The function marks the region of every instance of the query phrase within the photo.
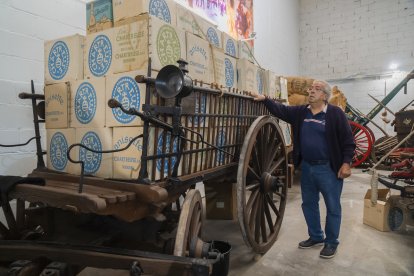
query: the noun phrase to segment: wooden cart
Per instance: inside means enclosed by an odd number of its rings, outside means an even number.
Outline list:
[[[54,269],[52,261],[69,271],[75,271],[87,266],[97,267],[129,269],[137,275],[141,273],[160,275],[219,275],[225,253],[214,247],[214,243],[204,242],[202,232],[204,219],[202,197],[194,187],[197,182],[232,184],[237,183],[237,213],[242,235],[246,243],[254,252],[263,254],[275,243],[283,218],[286,204],[288,184],[288,165],[287,150],[281,129],[276,119],[268,114],[263,104],[254,101],[250,96],[221,89],[194,81],[187,75],[185,61],[178,66],[167,66],[160,71],[156,79],[150,77],[151,67],[147,76],[137,76],[136,81],[147,83],[146,100],[142,112],[126,108],[113,99],[108,103],[111,107],[122,109],[125,113],[140,116],[144,123],[143,135],[134,139],[142,139],[143,147],[139,177],[133,180],[105,179],[83,175],[78,176],[56,172],[45,168],[40,140],[39,126],[44,120],[40,118],[44,97],[33,92],[29,94],[22,93],[19,97],[32,99],[37,148],[38,166],[30,176],[44,179],[46,185],[18,184],[8,192],[2,206],[7,219],[7,225],[0,224],[0,262],[9,263],[14,260],[31,260],[28,264],[17,263],[17,269]],[[98,151],[79,144],[70,146],[68,156],[70,160],[84,166],[83,161],[70,159],[70,151],[82,148],[95,154],[104,154],[116,150]],[[151,132],[156,137],[162,133],[162,138],[149,145]],[[13,198],[17,200],[16,210],[12,212],[10,202]],[[195,111],[186,105],[195,103],[199,108]],[[158,166],[160,173],[155,173]]]

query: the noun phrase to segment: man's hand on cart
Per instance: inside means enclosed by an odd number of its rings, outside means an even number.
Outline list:
[[[253,97],[254,99],[254,101],[261,101],[265,100],[266,97],[263,95],[259,94],[255,92],[249,92],[249,95]]]

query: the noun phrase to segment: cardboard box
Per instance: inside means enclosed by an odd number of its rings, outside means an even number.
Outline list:
[[[105,78],[93,78],[85,80],[73,82],[73,92],[71,96],[71,127],[80,128],[103,128],[105,125],[105,109],[106,104],[105,91]]]
[[[291,125],[281,120],[279,120],[279,125],[281,128],[285,143],[286,146],[291,146],[292,144],[293,138],[291,129]]]
[[[257,66],[255,66],[256,68],[256,92],[257,92],[262,95],[266,95],[268,93],[266,89],[268,88],[265,84],[265,70]]]
[[[280,89],[281,93],[280,95],[280,99],[282,99],[286,100],[286,104],[289,105],[288,98],[287,80],[287,79],[283,77],[280,77]]]
[[[77,155],[75,160],[81,160],[85,162],[84,171],[85,169],[85,175],[93,175],[104,178],[111,178],[113,173],[112,160],[112,153],[94,153],[85,149],[79,147],[79,150],[75,150]],[[106,150],[112,149],[112,128],[77,128],[76,131],[76,142],[84,145],[95,150],[101,151]],[[75,173],[80,175],[80,166],[77,166]]]
[[[64,82],[71,80],[83,79],[84,74],[83,61],[83,56],[85,37],[81,35],[78,34],[69,36],[58,39],[45,42],[44,47],[45,69],[45,84],[50,84]]]
[[[212,56],[210,47],[209,42],[192,34],[188,32],[186,34],[187,57],[189,76],[194,80],[202,81],[205,83],[209,84],[214,81],[214,75],[211,74],[211,58]]]
[[[187,97],[183,98],[181,104],[182,110],[182,114],[187,115],[187,123],[183,117],[181,122],[183,125],[191,128],[192,126],[197,127],[200,125],[200,127],[207,127],[209,122],[207,117],[194,115],[192,116],[187,114],[207,114],[209,109],[209,103],[207,99],[207,95],[203,93],[193,92]],[[173,105],[175,100],[174,98],[170,99],[166,99],[165,104],[169,106]]]
[[[61,83],[49,85],[46,85],[44,93],[45,95],[45,127],[48,129],[56,128],[61,129],[69,127],[70,115],[70,103],[71,87],[69,82],[67,83]]]
[[[58,171],[62,172],[73,173],[74,167],[79,165],[70,162],[67,157],[67,153],[68,149],[75,141],[75,129],[71,128],[65,129],[48,129],[46,134],[47,138],[47,168]]]
[[[222,39],[223,47],[225,54],[226,54],[235,58],[239,58],[239,50],[238,41],[234,38],[232,37],[228,34],[224,32],[222,34]]]
[[[224,54],[222,50],[217,49],[213,49],[213,55],[212,62],[215,61],[211,66],[211,73],[214,77],[214,83],[225,88],[237,88],[237,66],[236,59],[230,56]]]
[[[114,56],[113,42],[114,44],[113,31],[114,29],[111,28],[103,31],[87,35],[85,41],[84,68],[84,72],[85,78],[98,77],[109,75],[113,73]]]
[[[173,138],[170,132],[159,129],[151,128],[149,135],[148,155],[156,155],[177,152],[179,139]],[[162,178],[168,177],[169,165],[171,173],[174,166],[177,161],[177,157],[173,156],[162,159],[162,158],[155,159],[155,161],[149,161],[147,166],[148,168],[149,177],[154,180],[159,180]],[[178,175],[182,175],[182,164],[183,160],[182,159],[178,168]],[[155,169],[152,168],[155,163]]]
[[[202,26],[205,19],[191,11],[187,8],[177,3],[176,6],[176,15],[177,27],[178,29],[186,31],[195,35],[201,38],[205,37],[202,30]]]
[[[218,30],[216,25],[213,24],[206,20],[202,20],[201,27],[203,35],[202,38],[206,39],[212,45],[217,48],[222,49],[223,49],[222,36],[222,32]]]
[[[113,177],[121,179],[138,179],[141,163],[142,147],[143,139],[139,137],[129,148],[123,151],[113,153]],[[120,149],[126,147],[130,142],[134,138],[139,135],[143,134],[143,127],[114,127],[113,130],[113,149]]]
[[[242,59],[246,59],[252,63],[254,63],[255,62],[254,57],[254,49],[249,43],[249,41],[240,41],[240,39],[238,44],[239,50],[239,58]]]
[[[387,200],[390,194],[390,189],[378,189],[378,195],[377,204],[374,205],[371,201],[371,189],[368,189],[365,195],[364,200],[364,204],[363,223],[381,231],[390,231],[387,220],[390,207],[390,203]]]
[[[133,108],[139,111],[142,111],[142,106],[145,102],[146,90],[146,85],[137,83],[135,80],[135,76],[140,75],[147,75],[142,71],[136,71],[132,72],[115,74],[106,78],[106,103],[109,99],[113,98],[122,104],[124,108],[129,109]],[[143,125],[143,121],[137,116],[130,115],[123,113],[120,108],[111,109],[108,105],[105,105],[106,113],[106,127],[123,126],[139,126]]]
[[[236,183],[209,183],[205,184],[206,212],[206,218],[209,219],[232,220],[237,220]]]
[[[113,28],[114,42],[114,67],[113,72],[118,73],[139,70],[143,70],[147,71],[149,58],[151,58],[151,69],[158,71],[163,67],[170,64],[177,65],[177,61],[181,58],[186,59],[185,33],[153,16],[145,15],[140,15],[127,24]]]
[[[112,0],[95,0],[86,4],[86,18],[87,34],[89,34],[102,31],[113,27],[113,17]]]
[[[280,99],[281,95],[280,78],[279,76],[278,76],[273,72],[269,70],[265,70],[265,95],[271,97],[269,98],[276,99],[274,98]]]
[[[114,21],[117,22],[123,21],[129,18],[137,16],[146,13],[156,17],[163,21],[172,25],[176,27],[176,18],[175,13],[176,5],[174,0],[117,0],[113,0],[113,5]]]
[[[252,63],[246,59],[239,59],[237,63],[238,85],[239,90],[243,91],[247,91],[251,92],[256,91],[256,79],[257,67]]]

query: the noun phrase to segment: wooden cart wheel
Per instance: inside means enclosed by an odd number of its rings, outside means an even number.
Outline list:
[[[239,222],[243,238],[247,246],[251,247],[255,253],[265,253],[273,245],[277,238],[283,218],[287,199],[288,173],[288,165],[286,148],[281,129],[275,119],[269,116],[261,116],[256,119],[250,127],[244,139],[239,161],[237,177],[237,209]]]
[[[190,248],[193,244],[198,244],[202,245],[201,234],[204,220],[203,209],[202,201],[200,193],[198,190],[193,189],[188,191],[183,204],[181,208],[181,212],[178,225],[174,248],[174,256],[189,256]]]
[[[372,142],[371,135],[367,129],[363,126],[359,124],[352,121],[348,121],[351,126],[352,132],[356,146],[355,153],[353,157],[352,163],[352,167],[356,167],[358,166],[367,159],[370,155],[372,147]]]
[[[376,141],[375,135],[373,131],[367,126],[363,126],[366,128],[370,135],[372,143],[372,145],[374,145]]]

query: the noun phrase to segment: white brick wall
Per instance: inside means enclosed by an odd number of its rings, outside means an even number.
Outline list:
[[[345,95],[352,106],[367,114],[378,104],[367,95],[370,94],[381,100],[405,77],[406,73],[414,70],[414,0],[355,0],[351,1],[333,0],[300,0],[300,75],[329,80],[332,85],[338,85]],[[399,110],[414,98],[414,81],[410,81],[407,96],[402,91],[386,106],[395,112]],[[385,76],[390,73],[389,67],[392,62],[400,65],[398,69],[405,72],[393,77]],[[390,124],[386,125],[380,118],[380,112],[373,120],[384,127],[390,135],[395,135],[393,128]],[[384,135],[369,123],[368,125],[375,133],[377,138]],[[393,116],[389,113],[388,118],[394,120]]]
[[[24,0],[0,0],[0,7],[0,139],[0,144],[24,143],[34,135],[30,101],[23,101],[16,97],[21,92],[30,92],[30,80],[34,79],[36,92],[42,93],[44,82],[44,54],[43,45],[44,41],[77,33],[85,34],[86,10],[84,1],[78,0],[38,0],[34,1]],[[24,175],[32,171],[36,165],[35,144],[33,140],[28,146],[17,148],[0,148],[0,174]],[[45,138],[45,132],[42,128],[41,135]],[[43,147],[45,139],[43,139]]]
[[[331,79],[344,78],[358,73],[363,74],[374,74],[388,71],[391,61],[400,64],[400,70],[411,71],[414,67],[414,1],[410,0],[355,0],[351,1],[331,0],[300,0],[300,53],[301,75],[312,76],[318,78]]]

